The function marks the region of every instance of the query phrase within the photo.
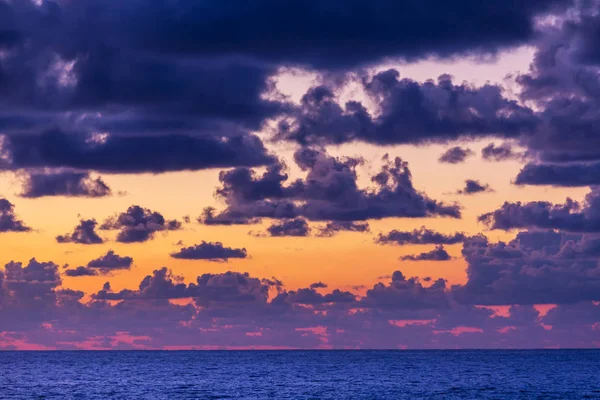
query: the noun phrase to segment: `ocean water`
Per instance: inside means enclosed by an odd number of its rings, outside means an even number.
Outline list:
[[[600,350],[481,351],[213,351],[147,352],[143,351],[103,352],[0,352],[0,399],[313,399],[561,399],[600,398]]]

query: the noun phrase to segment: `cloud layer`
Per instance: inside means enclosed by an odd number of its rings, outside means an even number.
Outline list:
[[[151,0],[0,1],[0,173],[20,185],[14,200],[0,196],[0,233],[5,239],[5,265],[0,270],[0,349],[24,345],[54,348],[204,348],[269,346],[296,348],[418,348],[597,347],[600,316],[600,42],[600,4],[596,1],[548,0],[485,2],[478,0],[363,1],[271,0],[212,2]],[[362,239],[371,246],[367,266],[350,265],[330,282],[321,275],[302,277],[305,287],[294,287],[281,279],[299,281],[287,264],[272,266],[265,249],[295,243],[355,244]],[[468,58],[481,64],[525,46],[534,52],[529,69],[509,72],[503,81],[477,84],[453,78],[452,69]],[[176,183],[185,180],[184,193],[156,186],[156,199],[140,198],[95,214],[119,200],[112,182],[177,172]],[[145,251],[176,231],[182,235],[176,249],[159,250],[174,269],[147,263]],[[374,284],[369,268],[387,251],[403,250],[397,268]],[[45,236],[68,259],[73,251],[89,253],[78,263],[41,261]],[[57,210],[85,214],[71,231],[63,225],[54,230],[34,216],[63,221]],[[441,73],[423,80],[407,75],[415,62],[439,65]],[[177,215],[182,195],[196,206],[197,223]],[[192,264],[212,268],[185,278],[175,272]],[[463,282],[451,280],[444,269],[466,266]],[[196,194],[214,190],[216,203],[200,204]],[[355,275],[357,267],[364,280],[343,287],[333,284]],[[464,209],[487,191],[485,209]],[[522,188],[501,199],[502,181]],[[286,75],[293,75],[294,95],[284,93]],[[563,202],[549,199],[561,188],[569,197]],[[208,173],[218,174],[218,188],[208,187]],[[108,281],[91,292],[87,288],[99,278]],[[574,188],[588,188],[588,194],[580,200]],[[471,229],[476,219],[490,234]],[[294,87],[304,73],[311,83]],[[418,267],[420,278],[403,274]],[[27,263],[9,260],[29,254]],[[318,271],[329,268],[325,255]],[[496,233],[512,239],[492,241]],[[233,270],[245,264],[252,273]],[[259,276],[269,268],[276,276]],[[223,230],[233,235],[220,242]],[[472,164],[481,170],[464,172]]]

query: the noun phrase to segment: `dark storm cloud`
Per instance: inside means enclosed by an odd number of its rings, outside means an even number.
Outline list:
[[[134,38],[139,31],[117,16],[122,4],[88,0],[80,3],[47,1],[39,7],[28,1],[6,4],[8,18],[0,34],[2,44],[10,37],[14,39],[0,62],[0,97],[3,107],[0,117],[0,128],[4,134],[2,151],[9,156],[3,163],[5,169],[21,169],[35,167],[67,167],[116,173],[162,172],[220,167],[265,165],[272,162],[260,140],[248,132],[260,129],[266,119],[277,115],[288,107],[284,102],[268,100],[262,95],[272,87],[270,78],[277,70],[276,66],[224,54],[211,55],[205,59],[174,54],[164,55],[161,51],[138,47]],[[97,131],[107,135],[102,143],[88,140]],[[150,9],[131,10],[140,22]],[[173,13],[183,6],[172,4],[168,7]],[[5,26],[13,26],[10,36]],[[146,6],[156,9],[150,2]]]
[[[120,231],[117,235],[117,241],[123,243],[129,243],[144,242],[153,239],[156,232],[177,230],[181,229],[181,222],[177,220],[166,220],[161,213],[135,205],[132,205],[124,212],[107,219],[100,227],[100,229],[107,230],[116,229]]]
[[[468,195],[485,192],[493,192],[493,189],[487,184],[480,183],[478,180],[468,179],[465,182],[465,188],[457,190],[457,194]]]
[[[263,94],[273,89],[272,77],[281,66],[298,65],[328,69],[346,68],[377,63],[389,57],[409,59],[453,56],[457,54],[492,54],[501,48],[520,45],[533,37],[533,21],[538,15],[564,8],[568,0],[537,0],[524,3],[514,0],[490,7],[473,0],[440,4],[433,0],[428,5],[381,0],[370,3],[356,0],[333,5],[315,1],[290,0],[284,5],[274,0],[211,5],[146,0],[135,2],[86,0],[36,3],[27,1],[2,3],[0,44],[3,54],[0,64],[0,100],[3,105],[0,125],[7,139],[3,150],[14,160],[3,168],[63,167],[119,173],[159,172],[222,167],[266,165],[270,160],[259,140],[248,133],[260,129],[268,119],[289,112],[292,106],[281,98],[273,100]],[[108,135],[105,144],[83,145],[90,133],[102,132]],[[41,133],[57,127],[77,137],[46,136]],[[469,126],[473,121],[465,123],[467,130],[479,131],[486,128]],[[443,135],[455,129],[437,126]],[[23,148],[38,149],[29,154]]]
[[[440,156],[438,160],[440,163],[457,164],[465,162],[468,157],[475,153],[470,149],[457,146],[449,149]]]
[[[96,233],[96,228],[98,224],[95,219],[90,219],[86,220],[80,220],[80,222],[74,229],[72,233],[63,235],[56,236],[56,241],[59,243],[73,243],[89,245],[94,244],[100,244],[105,241]]]
[[[364,105],[356,101],[350,101],[341,106],[334,94],[334,90],[325,86],[312,87],[303,97],[300,106],[291,119],[284,119],[278,126],[278,137],[304,144],[337,144],[360,141],[382,145],[405,144],[421,144],[433,142],[445,142],[463,137],[483,137],[498,135],[509,138],[533,131],[537,125],[537,118],[532,110],[504,97],[502,87],[489,84],[476,88],[466,84],[455,85],[449,75],[441,75],[436,82],[429,80],[423,84],[407,78],[400,79],[399,71],[391,69],[360,80],[367,96],[377,104],[379,109],[377,116],[372,116]]]
[[[170,171],[195,170],[209,168],[232,166],[257,166],[271,163],[274,159],[268,155],[262,142],[255,136],[236,136],[227,138],[204,136],[171,135],[126,137],[113,135],[106,137],[64,133],[59,131],[48,131],[40,135],[14,135],[6,137],[2,149],[10,154],[10,161],[0,161],[0,168],[11,169],[52,167],[57,168],[67,168],[88,169],[111,173],[138,173],[147,172],[158,173]]]
[[[131,22],[118,17],[120,11],[135,16],[140,23],[157,4],[149,2],[138,9],[123,10],[122,3],[88,0],[79,3],[67,2],[55,3],[45,2],[40,8],[28,2],[13,3],[10,7],[14,9],[12,21],[21,29],[22,45],[13,47],[3,59],[3,72],[7,78],[4,93],[14,106],[29,107],[40,110],[76,111],[79,125],[94,131],[121,132],[174,129],[197,130],[208,124],[217,126],[219,122],[257,129],[263,118],[276,112],[280,106],[261,97],[269,85],[268,76],[275,71],[274,67],[221,53],[202,58],[196,58],[174,53],[166,55],[158,49],[140,48],[130,36],[141,32],[133,28]],[[182,3],[171,5],[163,17],[167,17],[168,12],[179,13]],[[101,116],[83,112],[89,109],[102,112]],[[156,26],[146,25],[145,29],[154,30]]]
[[[15,213],[14,206],[11,202],[4,198],[0,198],[0,233],[7,232],[27,232],[31,230],[24,222],[17,217]]]
[[[491,143],[482,149],[481,153],[484,160],[491,161],[502,161],[521,158],[523,155],[515,152],[511,144],[507,143],[504,143],[498,146],[497,147],[495,143]]]
[[[549,202],[541,201],[525,203],[518,202],[514,203],[506,202],[497,210],[479,216],[478,220],[490,228],[506,230],[526,228],[558,229],[576,232],[600,232],[600,193],[598,189],[593,189],[586,197],[584,202],[580,203],[569,198],[562,204],[553,204]]]
[[[412,231],[403,231],[393,230],[385,234],[381,233],[375,238],[375,242],[379,244],[395,244],[399,245],[414,244],[454,244],[459,243],[465,240],[467,236],[463,232],[458,232],[451,234],[444,234],[425,228],[423,225],[420,229],[416,229]]]
[[[600,271],[598,253],[585,244],[586,239],[581,235],[567,234],[550,231],[520,232],[515,239],[508,243],[490,243],[481,238],[463,243],[463,254],[468,264],[468,282],[463,286],[456,286],[452,289],[457,300],[468,303],[493,305],[508,304],[540,304],[573,303],[584,301],[600,300]]]
[[[117,133],[132,133],[145,134],[155,132],[178,131],[185,134],[197,131],[209,133],[211,129],[225,133],[228,127],[242,131],[246,128],[255,129],[259,128],[264,118],[275,115],[283,109],[284,104],[265,100],[261,95],[270,88],[269,76],[275,72],[275,68],[242,61],[228,61],[224,59],[197,60],[136,54],[132,51],[116,49],[93,49],[89,57],[79,57],[74,67],[78,82],[71,100],[80,106],[105,108],[107,104],[118,104],[129,108],[129,114],[108,114],[106,118],[85,117],[80,123],[100,131],[108,130]]]
[[[451,259],[450,255],[448,254],[443,245],[437,245],[433,250],[414,255],[407,255],[400,258],[403,261],[446,261]]]
[[[245,248],[232,248],[226,247],[220,242],[211,243],[203,241],[202,243],[197,245],[180,249],[179,251],[171,254],[171,257],[179,259],[196,260],[220,261],[225,262],[232,258],[246,258],[248,255]]]
[[[109,272],[113,270],[126,269],[130,269],[133,263],[133,258],[126,256],[120,256],[113,251],[114,250],[109,250],[106,254],[96,259],[90,261],[87,265],[88,268],[93,268],[98,269],[104,273]]]
[[[36,172],[24,175],[21,197],[34,198],[49,196],[86,197],[102,197],[111,195],[111,190],[101,177],[91,177],[88,172],[63,171],[46,171],[38,173]]]
[[[384,164],[380,172],[371,177],[371,182],[375,187],[370,190],[358,188],[356,166],[362,163],[361,159],[332,157],[321,151],[306,148],[302,148],[295,153],[294,158],[299,167],[307,173],[305,179],[299,179],[286,184],[287,178],[282,166],[272,166],[260,177],[252,170],[241,168],[221,173],[220,178],[222,185],[217,190],[217,196],[227,204],[227,208],[219,214],[209,208],[199,220],[208,224],[246,224],[262,218],[290,219],[300,217],[313,221],[359,221],[392,217],[418,218],[438,215],[459,218],[460,210],[457,204],[448,205],[429,198],[415,189],[412,182],[412,177],[408,164],[399,158],[391,159],[386,155],[383,159]]]
[[[537,14],[564,8],[570,2],[559,0],[534,0],[525,3],[513,0],[492,6],[472,0],[439,3],[435,1],[397,3],[389,0],[378,0],[368,3],[352,0],[341,3],[324,3],[314,0],[306,1],[292,0],[282,4],[275,0],[262,0],[250,3],[239,0],[207,7],[202,3],[147,1],[124,3],[117,0],[104,1],[89,0],[84,2],[67,2],[61,4],[64,30],[70,36],[62,38],[72,47],[103,44],[172,55],[219,56],[227,55],[257,58],[279,63],[293,63],[308,64],[320,67],[338,67],[378,61],[386,57],[414,58],[429,55],[445,56],[470,51],[494,52],[498,47],[518,45],[530,39],[534,32],[534,18]],[[101,42],[97,36],[109,29],[111,34]],[[128,19],[127,15],[136,15],[135,20]],[[18,12],[25,8],[13,6]]]

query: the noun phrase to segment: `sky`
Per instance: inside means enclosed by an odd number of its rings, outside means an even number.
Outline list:
[[[323,0],[190,1],[143,0],[0,0],[0,267],[0,349],[121,349],[592,348],[600,345],[600,67],[600,3],[595,0],[462,1]]]

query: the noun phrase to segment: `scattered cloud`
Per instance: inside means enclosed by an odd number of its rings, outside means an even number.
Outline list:
[[[443,245],[437,245],[433,250],[414,255],[407,255],[400,258],[403,261],[446,261],[451,259],[451,256],[448,254]]]
[[[225,262],[232,258],[244,258],[249,257],[245,248],[232,248],[226,247],[220,242],[211,243],[203,241],[202,243],[197,245],[183,248],[176,252],[171,254],[171,257],[178,259],[216,261]]]
[[[72,233],[56,236],[56,241],[59,243],[72,243],[88,245],[104,243],[104,240],[97,234],[96,229],[98,222],[94,219],[82,219],[78,225],[74,229]]]
[[[456,193],[462,195],[472,195],[478,193],[493,192],[494,190],[487,184],[481,183],[479,180],[468,179],[465,181],[465,185],[463,189],[459,189]]]
[[[116,240],[122,243],[134,243],[145,242],[154,238],[155,232],[168,231],[172,231],[181,229],[181,222],[177,220],[167,220],[158,212],[135,205],[129,207],[126,211],[115,216],[108,218],[99,228],[103,230],[119,230]]]
[[[465,162],[468,157],[474,155],[474,152],[470,149],[457,146],[449,149],[440,156],[438,160],[441,163],[453,164],[457,164]]]

